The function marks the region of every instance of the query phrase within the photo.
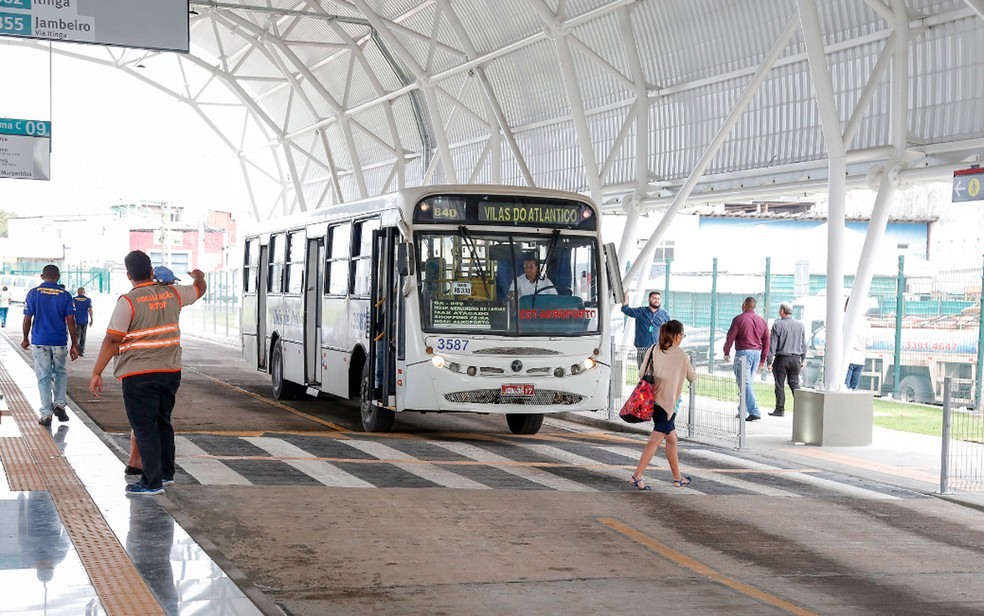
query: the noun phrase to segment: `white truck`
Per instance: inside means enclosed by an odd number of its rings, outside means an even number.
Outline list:
[[[978,345],[977,313],[970,315],[954,315],[950,317],[905,318],[901,332],[899,383],[899,398],[904,401],[933,404],[943,404],[943,379],[951,377],[951,398],[954,405],[973,406],[975,395],[974,383]],[[870,390],[881,396],[891,396],[894,390],[894,378],[895,328],[893,319],[873,317],[870,340],[859,388]],[[813,334],[807,361],[807,376],[814,376],[814,383],[823,359],[825,331],[822,327]],[[805,378],[809,387],[812,382]]]

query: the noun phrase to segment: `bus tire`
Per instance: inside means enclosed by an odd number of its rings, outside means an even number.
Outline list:
[[[360,390],[360,410],[361,420],[364,431],[368,433],[379,432],[389,432],[394,422],[396,412],[380,407],[372,401],[370,367],[367,361],[363,369]]]
[[[512,433],[517,434],[528,435],[537,434],[543,424],[544,414],[506,414],[507,423]]]
[[[899,386],[899,396],[902,401],[914,403],[929,403],[933,402],[933,393],[931,388],[925,379],[915,376],[910,375],[901,380]]]
[[[284,374],[284,366],[282,342],[279,338],[274,344],[271,355],[271,362],[270,369],[272,385],[272,392],[274,399],[281,400],[289,400],[294,399],[299,395],[303,388],[299,385],[285,379]]]

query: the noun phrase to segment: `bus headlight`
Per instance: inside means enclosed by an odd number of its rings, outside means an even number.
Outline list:
[[[564,376],[565,372],[564,368],[560,367],[556,368],[555,367],[554,373],[553,371],[554,376],[559,378]]]
[[[431,361],[434,366],[438,368],[443,368],[445,365],[445,359],[439,355],[435,355]]]
[[[477,373],[477,368],[474,366],[469,366],[467,369],[467,374],[470,376],[475,376]]]
[[[447,365],[449,370],[456,373],[459,372],[460,366],[459,364],[455,362],[451,362],[451,363]]]
[[[579,374],[582,370],[582,365],[580,364],[573,364],[570,368],[572,374],[574,375]]]
[[[594,359],[589,357],[585,359],[582,363],[583,367],[585,370],[589,370],[595,367],[596,363]]]

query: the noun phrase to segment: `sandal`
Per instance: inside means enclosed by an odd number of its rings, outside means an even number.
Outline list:
[[[645,485],[643,482],[643,478],[637,478],[633,475],[630,480],[633,486],[634,487],[639,490],[651,490],[651,486]]]
[[[689,476],[685,476],[678,480],[673,480],[674,487],[684,487],[689,486],[692,482],[692,478]]]

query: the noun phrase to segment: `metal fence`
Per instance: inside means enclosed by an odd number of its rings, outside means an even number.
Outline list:
[[[980,262],[955,269],[935,270],[922,260],[906,269],[905,259],[899,258],[896,276],[874,275],[866,303],[866,319],[871,326],[859,388],[904,401],[942,405],[942,387],[945,376],[953,379],[955,405],[980,409],[984,344],[981,291],[984,268]],[[806,388],[823,383],[824,322],[826,311],[826,275],[809,274],[804,263],[764,261],[761,273],[736,273],[720,270],[717,258],[708,261],[708,267],[699,271],[675,272],[669,260],[653,269],[649,287],[663,292],[663,304],[671,316],[685,323],[688,335],[683,348],[696,356],[695,366],[710,374],[731,368],[722,364],[724,338],[732,318],[740,312],[743,299],[750,295],[758,300],[757,312],[771,322],[776,317],[780,302],[791,303],[794,317],[802,321],[807,328],[809,349],[801,381]],[[847,293],[854,284],[853,275],[845,277]]]
[[[739,389],[733,374],[722,374],[717,376],[699,375],[697,381],[684,389],[682,402],[678,411],[676,423],[678,433],[690,439],[738,448],[744,445],[743,440],[744,422],[739,420],[737,415],[740,402]],[[635,347],[612,344],[614,360],[609,410],[609,419],[615,418],[639,380],[639,372]],[[692,364],[696,359],[695,354],[690,354]]]
[[[229,344],[240,344],[240,288],[241,278],[239,269],[227,271],[206,273],[206,282],[208,289],[204,298],[182,311],[181,329],[186,333],[203,336]]]
[[[955,408],[952,401],[955,379],[947,377],[944,383],[943,428],[940,492],[945,494],[957,491],[970,492],[984,492],[984,416],[981,412],[963,408]]]

